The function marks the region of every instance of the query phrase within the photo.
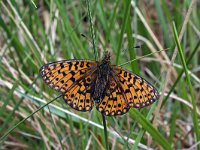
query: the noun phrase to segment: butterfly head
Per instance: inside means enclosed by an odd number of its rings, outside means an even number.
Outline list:
[[[102,60],[102,63],[105,64],[110,64],[110,60],[111,56],[110,52],[106,51],[105,50],[104,56]]]

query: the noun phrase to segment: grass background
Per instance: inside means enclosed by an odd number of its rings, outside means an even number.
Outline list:
[[[91,25],[86,1],[57,0],[31,1],[0,1],[0,116],[0,149],[106,149],[101,115],[95,108],[90,112],[84,113],[75,111],[64,103],[61,97],[43,109],[38,109],[60,95],[45,84],[37,71],[45,63],[63,59],[95,59],[94,49],[91,41],[95,40],[98,58],[101,58],[105,49],[112,52],[112,63],[120,65],[131,60],[136,60],[123,66],[146,79],[158,88],[161,93],[160,100],[147,108],[139,109],[132,109],[125,115],[118,117],[106,117],[107,123],[109,149],[178,149],[197,148],[200,143],[199,125],[200,75],[200,28],[199,11],[200,3],[194,0],[185,0],[181,2],[176,0],[168,1],[151,0],[147,1],[89,1],[91,15],[96,38],[91,35]],[[134,59],[151,53],[153,54],[140,59]],[[165,51],[155,53],[154,52],[169,48]],[[133,48],[139,44],[140,48]],[[29,115],[30,119],[25,120]],[[175,25],[173,29],[172,21]]]

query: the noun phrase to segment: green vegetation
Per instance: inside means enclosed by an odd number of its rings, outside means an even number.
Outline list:
[[[200,57],[199,52],[200,48],[200,11],[196,0],[174,1],[160,1],[156,0],[146,1],[129,0],[125,1],[92,1],[88,0],[82,1],[71,0],[19,1],[14,0],[10,1],[0,1],[0,117],[0,149],[99,149],[142,149],[176,149],[191,148],[200,149],[200,133],[199,129],[200,107]],[[105,50],[111,51],[113,64],[121,65],[146,79],[156,87],[161,93],[160,99],[150,106],[140,109],[130,109],[126,115],[115,117],[103,117],[95,108],[90,112],[79,112],[66,105],[59,93],[48,87],[39,75],[39,68],[46,63],[64,59],[88,59],[97,60],[101,58]],[[105,131],[105,120],[107,127]],[[133,47],[140,46],[140,48]]]

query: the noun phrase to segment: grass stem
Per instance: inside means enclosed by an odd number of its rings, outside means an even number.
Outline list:
[[[108,141],[107,127],[106,123],[106,119],[104,115],[102,113],[102,117],[104,129],[104,134],[105,140],[106,150],[109,150]]]

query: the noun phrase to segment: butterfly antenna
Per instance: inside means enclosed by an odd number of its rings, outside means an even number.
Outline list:
[[[138,45],[134,47],[135,49],[142,48],[140,47],[142,46]]]
[[[132,48],[137,49],[138,49],[142,47],[139,45],[137,45]],[[123,56],[128,49],[124,49],[122,50],[123,54]]]
[[[83,36],[92,46],[92,41],[85,35],[81,33],[82,38]]]
[[[171,48],[166,48],[168,49],[164,49],[159,51],[153,52],[148,54],[134,59],[126,62],[118,66],[123,66],[127,64],[131,63],[137,60],[139,60],[146,57],[156,53],[160,53],[158,52],[169,50]]]

